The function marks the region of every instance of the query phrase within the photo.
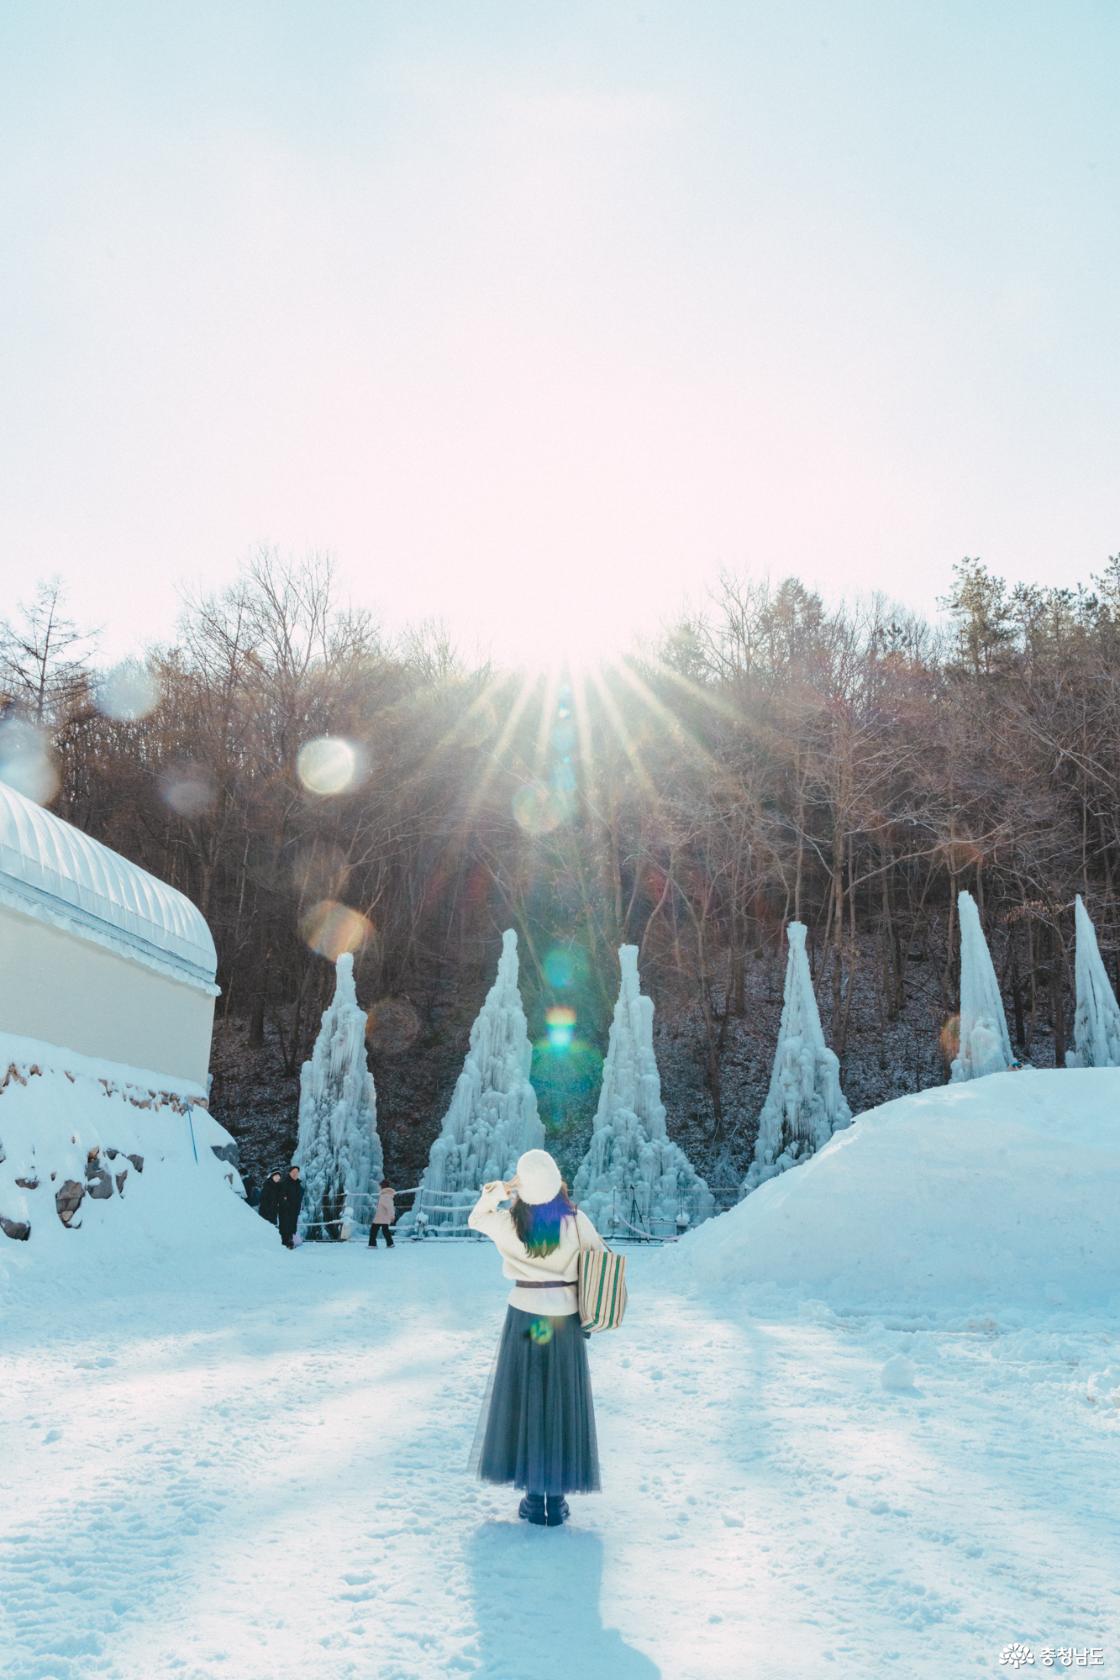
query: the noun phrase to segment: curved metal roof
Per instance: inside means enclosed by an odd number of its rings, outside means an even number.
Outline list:
[[[214,941],[202,913],[183,894],[0,781],[0,892],[29,914],[52,922],[63,922],[85,937],[119,948],[125,947],[139,958],[212,989],[217,963]]]

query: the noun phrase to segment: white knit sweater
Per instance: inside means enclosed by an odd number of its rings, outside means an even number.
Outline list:
[[[563,1219],[558,1247],[546,1256],[534,1257],[529,1255],[517,1234],[510,1210],[499,1206],[507,1195],[499,1182],[492,1190],[484,1190],[468,1217],[468,1225],[490,1237],[503,1257],[503,1275],[516,1281],[508,1299],[509,1305],[538,1316],[566,1316],[578,1311],[577,1273],[579,1248],[602,1249],[605,1245],[585,1213],[577,1212],[575,1222],[570,1218]],[[565,1279],[570,1286],[561,1288],[518,1288],[516,1280],[542,1282],[551,1279]]]

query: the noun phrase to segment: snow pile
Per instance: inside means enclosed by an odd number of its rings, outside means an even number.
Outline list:
[[[951,1065],[951,1081],[959,1082],[1006,1070],[1014,1060],[998,982],[975,902],[967,890],[959,893],[961,990],[958,1052]]]
[[[337,958],[335,994],[323,1018],[311,1058],[301,1069],[298,1141],[294,1162],[300,1166],[304,1189],[299,1230],[315,1239],[339,1239],[348,1235],[351,1222],[369,1223],[382,1173],[384,1156],[376,1125],[376,1099],[374,1081],[366,1060],[366,1014],[358,1005],[351,952]]]
[[[781,1175],[661,1257],[666,1275],[705,1292],[742,1284],[779,1286],[842,1308],[867,1303],[934,1312],[942,1302],[957,1307],[1012,1302],[1047,1311],[1120,1302],[1120,1070],[1090,1069],[1009,1072],[907,1096],[868,1111],[799,1168]]]
[[[806,950],[806,927],[795,921],[787,926],[788,956],[782,1013],[769,1090],[760,1115],[754,1158],[741,1188],[744,1195],[813,1153],[851,1121],[851,1111],[841,1089],[838,1057],[825,1043]]]
[[[575,1199],[602,1233],[623,1232],[630,1226],[658,1235],[668,1235],[709,1218],[715,1208],[712,1193],[677,1144],[669,1140],[653,1043],[653,1003],[640,992],[636,945],[620,947],[621,985],[610,1030],[601,1090],[589,1148],[575,1176]]]
[[[44,1043],[0,1033],[0,1274],[38,1254],[52,1262],[64,1255],[84,1267],[100,1255],[118,1254],[155,1259],[160,1252],[173,1258],[194,1246],[226,1248],[271,1232],[244,1205],[235,1166],[237,1148],[227,1132],[198,1103],[199,1089],[185,1085],[171,1091],[165,1076],[122,1065],[96,1061]]]
[[[484,1182],[513,1175],[517,1159],[526,1150],[545,1146],[544,1128],[538,1114],[536,1094],[529,1078],[532,1050],[520,994],[516,932],[508,929],[503,935],[503,947],[496,978],[471,1029],[468,1053],[421,1182],[414,1213],[399,1221],[403,1227],[420,1221],[430,1231],[465,1225],[466,1215]]]
[[[1120,1007],[1110,985],[1101,957],[1094,927],[1079,894],[1075,906],[1076,940],[1075,972],[1076,980],[1076,1001],[1073,1037],[1074,1049],[1066,1057],[1068,1067],[1120,1067]]]
[[[909,1393],[915,1391],[916,1368],[913,1361],[902,1353],[891,1356],[883,1365],[880,1375],[880,1384],[883,1390],[888,1392]]]

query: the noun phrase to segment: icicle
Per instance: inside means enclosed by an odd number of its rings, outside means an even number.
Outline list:
[[[1120,1009],[1104,968],[1093,924],[1079,894],[1075,903],[1076,953],[1075,958],[1076,1000],[1073,1037],[1074,1047],[1065,1059],[1068,1067],[1120,1067]]]
[[[760,1115],[754,1158],[742,1186],[742,1195],[813,1154],[837,1131],[851,1123],[851,1111],[841,1089],[838,1058],[826,1044],[813,988],[806,947],[807,929],[795,921],[787,926],[788,955],[782,1013],[769,1090]]]
[[[464,1224],[471,1204],[483,1182],[512,1176],[519,1155],[528,1149],[545,1146],[544,1128],[538,1114],[536,1094],[529,1078],[532,1050],[519,989],[519,967],[516,932],[506,930],[496,978],[471,1029],[469,1049],[440,1132],[434,1142],[415,1205],[428,1231]]]
[[[977,907],[970,893],[962,890],[958,897],[961,973],[960,983],[959,1048],[951,1067],[950,1082],[957,1082],[1008,1069],[1014,1060],[1001,996],[989,949],[983,933]]]
[[[620,947],[621,986],[611,1026],[599,1100],[589,1148],[573,1183],[575,1199],[605,1235],[632,1225],[656,1235],[667,1235],[708,1218],[714,1210],[714,1197],[679,1147],[668,1138],[653,1040],[653,1001],[641,994],[635,946]]]
[[[383,1154],[376,1126],[376,1094],[366,1059],[365,1037],[367,1017],[357,1003],[352,954],[346,952],[337,960],[335,994],[323,1017],[312,1055],[301,1069],[298,1143],[295,1158],[305,1186],[299,1228],[314,1238],[344,1237],[351,1223],[369,1223],[382,1173]]]

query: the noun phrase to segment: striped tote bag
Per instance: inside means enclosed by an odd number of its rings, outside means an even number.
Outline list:
[[[626,1258],[608,1249],[588,1249],[580,1242],[578,1266],[578,1289],[579,1311],[582,1328],[591,1333],[618,1327],[622,1322],[627,1302],[627,1291],[625,1279]]]

